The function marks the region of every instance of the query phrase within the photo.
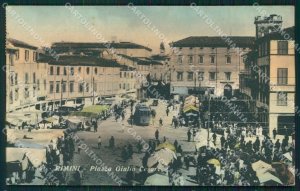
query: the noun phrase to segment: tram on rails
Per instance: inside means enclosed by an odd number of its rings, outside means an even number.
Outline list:
[[[144,104],[137,104],[137,107],[136,105],[135,111],[133,116],[134,122],[136,125],[145,126],[149,125],[150,124],[151,116],[151,111],[150,107],[149,107]]]

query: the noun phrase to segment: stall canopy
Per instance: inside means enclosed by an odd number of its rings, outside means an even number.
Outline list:
[[[183,111],[184,113],[192,111],[194,112],[198,112],[199,110],[199,101],[197,97],[193,96],[187,96],[189,97],[185,98],[183,109]]]
[[[266,173],[258,173],[257,176],[260,182],[260,183],[264,184],[273,185],[279,184],[281,185],[283,184],[278,177],[275,176],[268,172],[264,172]]]
[[[254,163],[252,163],[252,169],[258,173],[258,172],[263,173],[267,172],[267,171],[272,169],[272,165],[264,162],[261,160],[258,161]]]
[[[146,179],[146,180],[144,184],[144,185],[148,185],[163,186],[170,185],[169,181],[169,177],[165,175],[158,174],[154,174],[150,176]]]
[[[159,144],[156,148],[156,150],[161,150],[159,149],[167,148],[174,152],[176,152],[176,149],[174,145],[170,143],[167,142]]]
[[[83,110],[75,112],[74,112],[70,115],[74,116],[78,116],[91,117],[97,117],[101,112],[109,109],[109,106],[105,105],[93,105],[91,106],[90,106],[83,108]]]
[[[159,170],[163,171],[167,171],[166,170],[168,166],[172,162],[177,158],[175,153],[171,150],[167,148],[164,148],[157,151],[153,154],[152,155],[148,160],[147,165],[149,168],[154,167]]]
[[[12,148],[8,147],[7,149],[6,147],[6,162],[9,162],[18,161],[22,163],[22,170],[26,170],[28,166],[28,162],[29,160],[33,166],[37,168],[38,167],[44,163],[46,163],[46,149],[42,149],[24,148]],[[28,161],[26,161],[27,158]]]

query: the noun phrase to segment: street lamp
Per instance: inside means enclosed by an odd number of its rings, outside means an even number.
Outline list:
[[[61,79],[61,94],[60,107],[62,107],[63,91],[63,79]]]

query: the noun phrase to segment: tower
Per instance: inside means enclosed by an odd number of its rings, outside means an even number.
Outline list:
[[[273,14],[267,17],[258,16],[256,17],[255,18],[254,24],[256,25],[256,38],[260,38],[266,35],[267,34],[280,30],[282,26],[282,17],[279,15]]]
[[[160,45],[160,54],[163,55],[165,54],[165,47],[163,42],[161,42]]]

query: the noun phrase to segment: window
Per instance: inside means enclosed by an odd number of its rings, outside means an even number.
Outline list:
[[[226,64],[230,64],[231,62],[231,56],[226,56]]]
[[[95,74],[97,74],[97,68],[95,68],[94,71]]]
[[[88,66],[86,69],[86,73],[89,74],[90,70],[90,68]]]
[[[264,55],[268,55],[268,42],[267,42],[263,45],[265,46],[264,51]]]
[[[89,92],[89,83],[86,83],[86,92]]]
[[[53,75],[54,71],[53,66],[51,66],[50,69],[50,75]]]
[[[9,101],[11,105],[13,102],[13,93],[14,92],[10,91],[9,96]]]
[[[79,92],[81,92],[82,93],[84,89],[84,82],[80,82],[79,85]]]
[[[18,83],[18,74],[16,72],[14,76],[15,76],[15,85],[19,84]]]
[[[120,78],[122,78],[122,72],[120,72]]]
[[[29,90],[30,89],[26,88],[24,90],[24,96],[25,100],[27,98],[29,98],[30,94],[29,95]]]
[[[33,87],[33,97],[37,96],[36,95],[36,87]]]
[[[193,62],[193,56],[191,54],[189,57],[189,64],[192,64]]]
[[[37,53],[35,52],[33,52],[33,61],[36,61],[37,59]]]
[[[133,73],[131,73],[131,78],[133,78]]]
[[[13,86],[14,84],[14,73],[11,73],[10,76],[10,85]]]
[[[9,54],[9,61],[11,66],[14,66],[14,58],[13,54]]]
[[[28,73],[25,73],[25,84],[28,84],[29,78],[29,77]]]
[[[279,41],[277,42],[278,44],[277,43],[278,48],[278,54],[288,54],[288,41]]]
[[[37,74],[33,73],[33,83],[36,83],[36,75]]]
[[[71,67],[70,70],[70,75],[73,76],[74,74],[74,67]]]
[[[50,93],[53,93],[54,89],[54,82],[52,81],[49,82],[50,86]]]
[[[40,82],[38,78],[37,83],[37,89],[40,90]]]
[[[287,85],[288,81],[288,69],[286,68],[278,68],[277,71],[277,84],[280,85]]]
[[[123,87],[124,90],[126,88],[126,84],[124,82]]]
[[[215,56],[211,55],[213,56],[210,56],[211,62],[211,64],[214,64],[215,62]]]
[[[193,72],[188,72],[188,81],[192,81],[193,79]]]
[[[178,63],[180,63],[180,65],[183,61],[183,57],[184,56],[180,55],[178,57]]]
[[[209,72],[209,80],[213,81],[214,79],[215,81],[215,74],[217,73],[213,72]]]
[[[25,50],[25,61],[28,61],[29,59],[29,50]]]
[[[56,69],[56,74],[59,75],[60,75],[60,67],[58,65]]]
[[[203,55],[200,55],[199,58],[199,64],[203,64]]]
[[[19,51],[18,49],[15,53],[16,59],[17,60],[19,60]]]
[[[183,79],[183,72],[177,72],[177,79],[178,81],[182,81]]]
[[[63,81],[62,84],[62,92],[65,93],[66,91],[66,82]]]
[[[231,80],[231,72],[225,72],[225,79],[227,80]]]
[[[63,75],[66,76],[67,74],[67,68],[65,66],[63,69]]]
[[[198,72],[198,79],[199,81],[203,81],[204,79],[204,72]]]
[[[280,92],[278,93],[277,94],[277,105],[280,106],[287,106],[287,93],[285,92]]]
[[[44,90],[46,90],[46,79],[44,79]]]
[[[74,81],[70,81],[69,84],[70,82],[69,87],[70,85],[69,89],[70,87],[70,93],[73,93],[74,91]]]
[[[19,90],[17,89],[15,89],[15,101],[17,101],[19,96]]]
[[[78,72],[80,75],[81,71],[81,67],[78,68]]]
[[[56,93],[59,93],[60,91],[60,81],[56,81]]]

